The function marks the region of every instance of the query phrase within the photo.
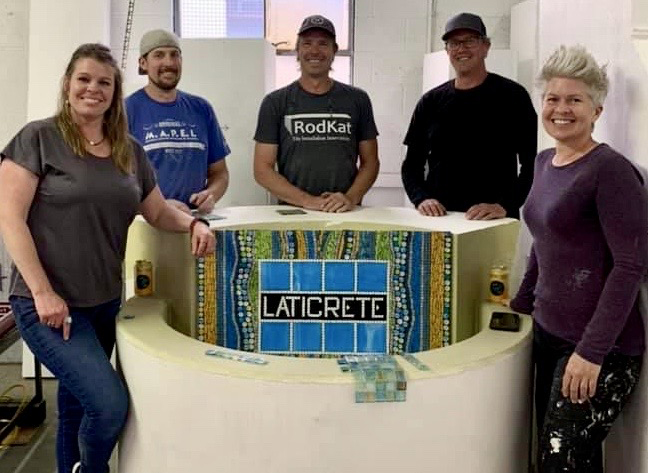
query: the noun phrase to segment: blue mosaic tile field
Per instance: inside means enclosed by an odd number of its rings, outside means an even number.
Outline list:
[[[269,353],[296,354],[310,355],[360,353],[386,353],[389,333],[386,311],[380,320],[373,319],[369,322],[339,320],[351,315],[350,306],[342,294],[364,297],[383,295],[386,301],[389,292],[388,275],[389,264],[385,261],[340,261],[294,260],[289,262],[261,260],[259,264],[259,294],[261,298],[268,294],[280,293],[282,298],[275,312],[284,316],[281,322],[261,317],[259,324],[259,351]],[[375,308],[371,301],[362,299],[354,317],[363,319],[375,316]],[[326,296],[331,305],[319,304]],[[297,300],[299,296],[309,297],[303,303]],[[321,318],[322,322],[314,322],[312,318]]]

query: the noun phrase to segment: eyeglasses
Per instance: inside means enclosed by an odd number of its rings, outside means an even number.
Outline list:
[[[447,50],[454,51],[459,50],[461,46],[467,49],[471,49],[475,48],[482,39],[481,37],[473,37],[463,40],[457,40],[451,39],[446,41],[445,45]]]

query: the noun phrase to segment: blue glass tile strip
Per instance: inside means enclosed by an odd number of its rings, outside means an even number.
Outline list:
[[[427,279],[428,272],[414,270],[413,263],[421,260],[414,257],[419,250],[418,246],[411,244],[415,233],[403,231],[391,232],[392,270],[391,278],[392,282],[391,292],[393,299],[393,310],[390,322],[391,335],[389,353],[400,354],[406,350],[414,316],[413,301],[417,300],[422,296],[416,289],[416,285],[420,283],[420,278]],[[419,349],[425,349],[421,343],[414,345]]]
[[[353,258],[359,260],[369,260],[376,259],[377,232],[363,231],[358,233],[359,239],[359,243],[357,246],[356,251],[357,251]]]
[[[234,308],[237,318],[237,325],[242,343],[242,350],[247,351],[254,351],[256,343],[256,334],[252,304],[250,298],[254,291],[251,285],[251,278],[255,260],[254,256],[256,232],[249,230],[236,231],[238,252],[237,264],[235,266],[235,295],[236,303]]]
[[[405,269],[405,273],[409,278],[403,279],[398,289],[394,289],[394,296],[398,295],[404,322],[410,325],[410,330],[405,332],[407,336],[403,349],[399,354],[410,351],[419,351],[420,347],[429,347],[429,329],[430,325],[429,308],[425,301],[421,301],[417,311],[415,302],[419,299],[422,280],[429,280],[429,267],[422,263],[426,258],[429,245],[429,234],[421,232],[410,232],[407,244],[400,248],[397,257]],[[416,297],[410,288],[417,288]],[[413,267],[416,261],[418,266],[417,270]]]
[[[242,345],[236,320],[237,314],[229,309],[236,304],[236,290],[234,277],[236,274],[235,266],[239,250],[237,246],[237,236],[236,232],[226,232],[218,231],[216,233],[217,241],[221,242],[218,248],[222,257],[217,258],[215,267],[217,281],[216,285],[217,289],[215,296],[218,314],[223,314],[223,317],[216,316],[216,339],[218,345],[231,347],[234,346],[242,350]]]

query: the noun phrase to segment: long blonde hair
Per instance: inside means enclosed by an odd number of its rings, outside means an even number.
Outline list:
[[[68,100],[69,83],[76,64],[80,59],[89,58],[110,66],[114,72],[114,93],[110,106],[104,115],[103,124],[103,132],[105,137],[111,141],[111,158],[117,167],[124,173],[131,173],[133,169],[133,160],[134,152],[128,132],[128,128],[123,99],[123,83],[121,73],[108,47],[98,43],[87,43],[78,47],[73,54],[63,76],[55,121],[66,143],[73,149],[75,154],[82,158],[87,154],[82,134],[72,117]]]

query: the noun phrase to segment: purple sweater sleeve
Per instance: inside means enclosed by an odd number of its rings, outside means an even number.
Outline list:
[[[533,311],[535,297],[534,293],[538,275],[538,267],[535,252],[533,246],[532,247],[527,262],[526,270],[523,279],[515,297],[510,302],[510,306],[514,311],[525,314],[531,314]]]
[[[598,174],[596,197],[596,210],[604,236],[612,257],[612,268],[606,279],[594,313],[575,349],[582,357],[597,364],[601,364],[605,356],[610,352],[626,323],[629,314],[637,298],[639,287],[648,267],[648,204],[644,189],[633,166],[628,162],[607,161]]]

